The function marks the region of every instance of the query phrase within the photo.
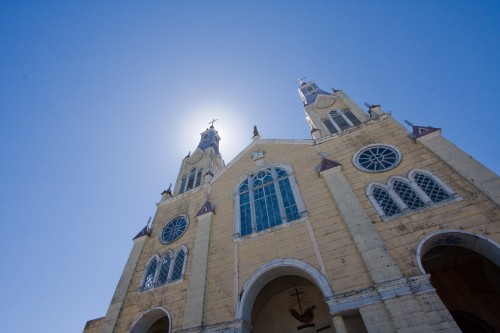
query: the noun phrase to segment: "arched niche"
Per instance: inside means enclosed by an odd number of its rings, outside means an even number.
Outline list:
[[[488,333],[500,331],[500,319],[497,314],[500,306],[500,247],[496,242],[484,236],[459,230],[441,230],[425,237],[419,244],[417,250],[417,261],[422,273],[430,274],[430,282],[460,328],[465,333]]]
[[[317,287],[323,297],[323,301],[334,296],[327,279],[318,271],[313,267],[299,260],[293,259],[280,259],[271,261],[263,265],[255,272],[249,278],[244,285],[237,303],[236,316],[236,320],[243,320],[246,326],[250,326],[252,321],[252,314],[255,302],[262,289],[272,281],[281,277],[290,276],[293,280],[293,277],[298,277],[298,280],[305,281]]]
[[[171,333],[171,317],[167,310],[161,307],[157,307],[146,312],[134,323],[131,333]]]

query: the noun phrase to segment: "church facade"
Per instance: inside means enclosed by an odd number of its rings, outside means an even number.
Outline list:
[[[499,177],[444,138],[438,128],[412,125],[409,131],[376,105],[369,105],[366,113],[342,91],[325,92],[313,82],[302,82],[298,90],[313,139],[305,140],[262,139],[255,127],[252,142],[226,166],[219,150],[220,137],[213,124],[202,133],[198,147],[183,159],[174,188],[164,191],[152,223],[135,237],[132,249],[106,315],[87,322],[84,333],[223,332],[227,333],[322,332],[500,332],[500,181]]]

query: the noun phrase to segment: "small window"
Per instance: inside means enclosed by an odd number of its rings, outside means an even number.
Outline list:
[[[165,285],[182,279],[184,274],[187,257],[187,248],[183,245],[177,249],[175,255],[172,250],[167,250],[161,261],[161,265],[159,265],[160,261],[157,254],[150,261],[146,267],[142,283],[140,289],[142,291]]]
[[[435,203],[450,199],[452,196],[444,191],[436,182],[433,178],[421,173],[415,173],[414,179],[416,183],[425,193]]]
[[[393,181],[393,189],[408,207],[411,210],[413,210],[424,206],[425,204],[423,201],[408,184],[400,180]]]
[[[334,134],[344,130],[348,129],[361,123],[357,117],[348,109],[342,111],[338,109],[334,109],[328,113],[328,119],[324,119],[323,122],[331,134]]]
[[[143,291],[154,287],[154,281],[158,262],[157,258],[153,258],[149,263],[146,269],[146,274],[143,281],[142,287]]]
[[[187,229],[188,225],[188,222],[186,217],[181,216],[176,218],[171,221],[164,227],[162,232],[160,235],[160,239],[161,243],[166,244],[172,243],[181,237]]]
[[[390,170],[396,167],[401,161],[401,155],[399,151],[396,147],[387,145],[381,145],[377,144],[375,145],[371,145],[360,150],[354,155],[353,160],[353,164],[359,169],[366,172],[382,172]]]
[[[383,188],[378,186],[374,186],[373,189],[373,197],[377,202],[382,209],[386,216],[392,216],[402,212],[401,211],[401,210],[394,201],[389,194],[388,191]]]

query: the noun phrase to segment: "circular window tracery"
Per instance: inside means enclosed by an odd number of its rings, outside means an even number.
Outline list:
[[[187,221],[186,217],[181,216],[176,218],[171,221],[164,227],[162,232],[160,235],[160,241],[164,244],[168,244],[173,242],[181,237],[187,229],[188,225],[188,221]]]
[[[371,145],[362,149],[355,154],[353,158],[353,162],[356,167],[361,170],[367,172],[381,172],[389,170],[396,167],[401,161],[401,155],[399,151],[396,147],[388,145]]]

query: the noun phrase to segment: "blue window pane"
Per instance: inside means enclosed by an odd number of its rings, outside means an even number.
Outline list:
[[[157,266],[157,260],[155,259],[152,261],[151,261],[147,269],[146,278],[145,276],[144,282],[142,288],[144,290],[154,287],[154,278]]]
[[[256,227],[257,231],[263,230],[276,225],[281,224],[281,218],[274,184],[270,184],[270,185],[256,189],[254,191],[254,198],[256,218]]]
[[[409,185],[401,181],[394,181],[393,186],[394,191],[398,194],[399,197],[403,200],[410,210],[413,210],[421,207],[425,205],[425,204]]]
[[[251,217],[250,198],[248,191],[247,193],[240,194],[240,235],[243,236],[253,233],[252,232]]]
[[[379,205],[387,216],[391,216],[400,213],[401,211],[394,201],[393,200],[389,195],[385,189],[378,187],[374,187],[372,191],[373,195],[373,196],[378,203]]]
[[[240,185],[239,192],[240,193],[250,190],[249,189],[248,184],[248,180],[246,180]]]
[[[417,173],[415,176],[415,181],[420,188],[426,193],[433,202],[438,202],[449,199],[452,197],[442,189],[432,178],[428,176],[423,174]]]
[[[279,185],[281,194],[286,214],[286,220],[289,222],[294,220],[299,219],[299,213],[295,201],[289,180],[290,179],[286,178],[279,181]]]
[[[182,277],[182,273],[184,265],[185,253],[181,250],[177,255],[175,259],[175,261],[171,278],[171,281],[175,281],[180,279]]]
[[[171,258],[168,256],[166,256],[163,261],[160,270],[158,278],[158,285],[162,285],[166,283],[167,282],[168,274],[170,266]]]
[[[183,217],[178,217],[167,224],[163,230],[161,236],[161,241],[164,243],[170,243],[176,240],[181,237],[186,230],[187,228],[187,220]]]

